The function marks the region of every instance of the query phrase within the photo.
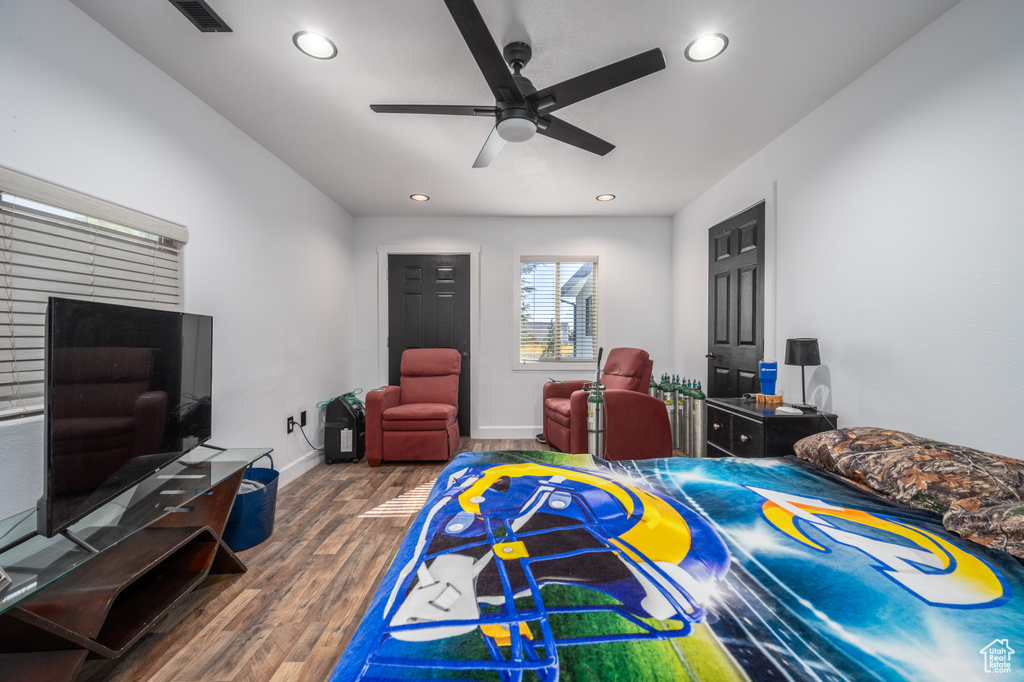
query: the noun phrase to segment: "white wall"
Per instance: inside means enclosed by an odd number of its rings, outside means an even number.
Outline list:
[[[777,347],[781,362],[786,337],[819,337],[823,366],[807,370],[813,398],[839,414],[841,424],[889,427],[1017,457],[1024,456],[1017,431],[1018,392],[1024,381],[1022,354],[1024,286],[1024,77],[1024,4],[1016,0],[965,0],[674,216],[675,363],[705,372],[702,357],[706,347],[707,229],[742,207],[743,199],[777,182]],[[780,365],[780,385],[788,399],[800,399],[799,368]]]
[[[286,415],[307,409],[311,424],[306,430],[315,445],[323,441],[314,404],[337,394],[351,381],[351,294],[352,272],[352,217],[198,100],[67,2],[55,0],[5,0],[0,28],[0,165],[35,177],[188,226],[191,235],[183,257],[184,310],[214,315],[214,443],[232,447],[271,447],[285,483],[319,460],[298,432],[286,436]],[[34,504],[41,491],[42,428],[39,418],[0,423],[0,517]]]
[[[663,218],[364,218],[355,219],[356,336],[353,342],[356,385],[366,390],[387,383],[378,336],[378,246],[399,246],[443,252],[463,250],[479,254],[478,308],[471,312],[480,327],[471,352],[472,402],[471,425],[473,438],[529,438],[541,429],[541,387],[548,378],[590,378],[594,372],[552,371],[512,371],[512,349],[518,338],[514,327],[519,313],[513,291],[518,275],[512,252],[519,248],[533,254],[560,255],[564,253],[601,255],[598,285],[604,317],[600,319],[604,347],[629,346],[647,349],[655,363],[655,372],[671,371],[671,292],[668,285],[671,268],[671,219]]]
[[[1024,5],[1014,0],[965,0],[671,219],[495,218],[422,219],[362,218],[355,220],[260,147],[69,4],[56,0],[6,0],[0,25],[0,165],[188,226],[192,235],[184,256],[184,308],[215,316],[215,442],[232,446],[272,446],[287,481],[317,461],[299,434],[284,435],[286,414],[306,409],[316,425],[315,403],[351,388],[380,386],[377,302],[377,246],[478,250],[478,336],[473,350],[474,434],[478,437],[528,436],[540,429],[540,386],[549,375],[570,378],[573,372],[512,372],[514,250],[603,252],[601,282],[607,308],[605,348],[628,344],[648,349],[660,371],[702,376],[706,341],[706,230],[774,182],[777,193],[778,291],[775,341],[781,354],[786,337],[819,336],[825,364],[809,375],[814,399],[839,413],[843,424],[882,424],[1020,457],[1013,431],[1014,391],[1024,378],[1015,340],[1022,336],[1021,217],[1024,213],[1024,48],[1014,32],[1024,23]],[[38,418],[0,424],[0,516],[31,505],[41,490],[41,426]],[[799,392],[799,370],[782,366],[780,387],[791,397]],[[306,429],[314,443],[321,442],[319,429]],[[979,46],[958,55],[954,46]]]

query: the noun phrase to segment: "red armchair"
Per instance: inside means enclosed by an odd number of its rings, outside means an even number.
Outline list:
[[[605,457],[610,460],[668,457],[672,455],[671,430],[665,404],[647,393],[653,369],[653,362],[646,351],[632,348],[615,348],[610,351],[600,380],[606,388],[604,392],[605,416]],[[585,454],[588,450],[587,425],[587,392],[580,389],[593,381],[546,382],[543,389],[543,435],[548,444],[564,452]]]
[[[448,460],[454,453],[459,441],[458,414],[458,389],[461,366],[461,354],[453,348],[408,349],[402,354],[400,386],[387,386],[368,392],[366,400],[366,455],[369,466],[379,466],[382,461],[411,460]]]

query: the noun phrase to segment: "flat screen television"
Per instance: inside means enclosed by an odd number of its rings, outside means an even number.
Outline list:
[[[66,531],[72,524],[211,437],[212,347],[213,320],[208,316],[51,297],[47,307],[45,343],[44,492],[37,505],[37,533],[50,537]]]

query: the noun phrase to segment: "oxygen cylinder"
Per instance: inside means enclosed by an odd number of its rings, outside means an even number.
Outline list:
[[[678,375],[674,375],[672,381],[672,390],[670,398],[675,416],[674,422],[672,425],[673,447],[679,450],[682,446],[681,435],[682,413],[680,409],[681,400],[680,385]]]
[[[679,379],[679,374],[672,377],[672,403],[676,410],[676,420],[672,425],[672,445],[675,450],[683,450],[683,412],[680,408],[683,403],[683,386]]]
[[[670,430],[674,435],[676,420],[676,406],[672,398],[672,394],[671,379],[669,375],[665,375],[664,379],[661,386],[662,396],[663,401],[666,407],[670,425]],[[673,437],[673,447],[675,447],[674,436]]]
[[[686,456],[692,456],[692,381],[684,381],[681,393],[680,408],[681,414],[683,415],[681,427],[680,448]]]
[[[674,413],[672,406],[672,401],[669,395],[669,375],[663,373],[662,378],[662,383],[658,384],[657,390],[662,396],[662,400],[665,404],[665,410],[669,417],[669,424],[670,428],[675,422],[672,421]]]
[[[591,388],[587,403],[588,409],[587,429],[588,433],[588,451],[591,456],[602,459],[604,455],[604,401],[601,392],[605,387],[595,384]]]
[[[649,385],[649,395],[656,398],[660,399],[659,390],[659,386],[652,373]]]
[[[702,392],[700,382],[698,382],[696,388],[693,392],[693,417],[692,421],[693,429],[693,450],[691,456],[702,458],[706,457],[707,440],[706,433],[706,395]]]
[[[672,398],[672,374],[667,374],[662,384],[662,402],[665,402],[665,409],[669,416],[669,430],[672,431],[672,446],[676,447],[676,402]]]
[[[601,375],[601,361],[603,354],[603,347],[599,347],[598,352],[595,376],[588,399],[588,418],[587,422],[588,438],[588,451],[591,456],[604,459],[604,401],[601,392],[604,388],[600,383]]]

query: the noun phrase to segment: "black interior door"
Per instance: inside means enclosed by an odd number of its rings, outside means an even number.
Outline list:
[[[454,348],[462,354],[462,362],[459,389],[459,429],[462,436],[470,436],[470,255],[430,254],[391,254],[388,258],[388,384],[399,385],[401,357],[404,350],[412,348]]]
[[[764,202],[755,206],[709,229],[708,350],[708,397],[738,397],[745,393],[759,393],[758,364],[763,357],[764,339]]]

